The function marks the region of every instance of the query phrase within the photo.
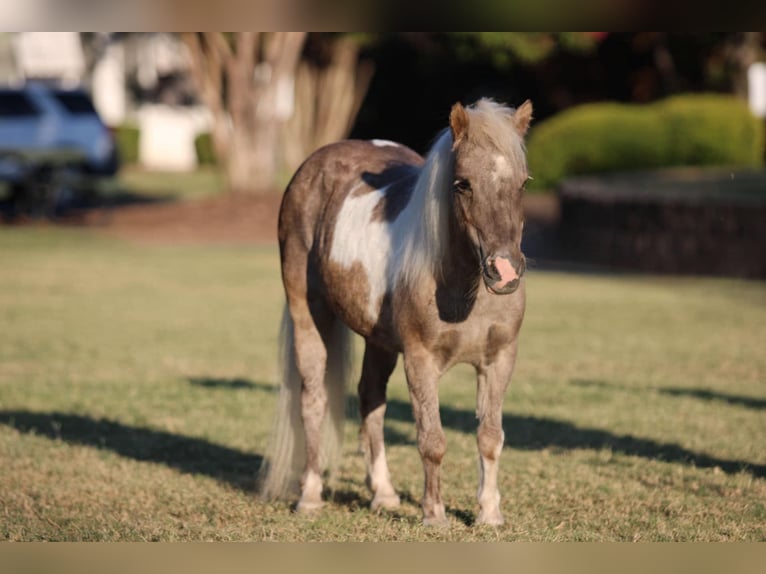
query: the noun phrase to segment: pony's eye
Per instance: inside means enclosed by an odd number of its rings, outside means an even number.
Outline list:
[[[470,182],[465,179],[459,178],[454,181],[453,185],[455,190],[459,193],[464,194],[471,194],[472,190]]]

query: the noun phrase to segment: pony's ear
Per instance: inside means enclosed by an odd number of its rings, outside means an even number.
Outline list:
[[[465,136],[468,128],[468,115],[463,106],[459,102],[454,104],[451,110],[449,118],[450,126],[453,138],[453,150],[456,148]]]
[[[517,131],[523,136],[527,133],[532,118],[533,108],[531,101],[528,98],[523,104],[516,109],[513,118]]]

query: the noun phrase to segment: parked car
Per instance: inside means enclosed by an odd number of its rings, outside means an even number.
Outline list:
[[[114,176],[120,167],[114,136],[98,115],[88,94],[83,89],[67,89],[40,83],[30,83],[18,88],[0,88],[0,179],[12,190],[4,203],[12,210],[26,209],[27,203],[37,209],[56,209],[73,197],[71,190],[88,178]]]

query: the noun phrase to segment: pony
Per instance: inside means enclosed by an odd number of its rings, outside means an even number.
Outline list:
[[[342,437],[352,331],[364,338],[365,346],[358,389],[361,424],[359,434],[373,510],[397,508],[401,502],[392,484],[385,452],[383,428],[388,380],[401,353],[417,431],[417,446],[424,470],[423,520],[426,525],[447,524],[439,471],[447,446],[439,414],[438,381],[443,373],[457,363],[470,363],[477,370],[477,438],[480,466],[477,524],[503,524],[498,486],[498,461],[503,445],[502,402],[513,371],[525,306],[525,258],[520,248],[523,227],[522,194],[528,177],[524,140],[533,114],[529,99],[516,109],[483,98],[466,108],[458,102],[450,109],[449,126],[438,134],[425,159],[404,145],[384,140],[347,140],[324,146],[305,159],[286,188],[279,213],[278,232],[282,277],[286,299],[281,331],[282,380],[271,444],[261,476],[261,493],[267,500],[286,496],[300,482],[299,512],[309,512],[322,507],[323,471],[334,467]]]

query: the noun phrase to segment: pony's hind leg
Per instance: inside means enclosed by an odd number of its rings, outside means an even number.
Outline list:
[[[307,302],[290,300],[289,304],[294,326],[295,355],[296,365],[301,377],[301,414],[305,439],[305,465],[301,480],[301,496],[297,506],[298,512],[309,512],[323,506],[322,497],[321,458],[322,426],[328,403],[328,395],[325,383],[325,376],[327,364],[327,347],[325,341],[328,337],[334,318],[322,309],[310,309]]]
[[[371,506],[372,510],[399,508],[400,500],[392,485],[385,452],[383,426],[386,407],[386,387],[397,360],[397,353],[384,350],[368,342],[365,350],[359,387],[360,411],[362,421],[360,431],[360,444],[364,452],[367,470],[367,484],[374,494]]]

